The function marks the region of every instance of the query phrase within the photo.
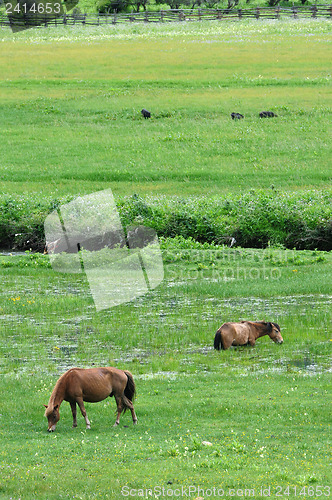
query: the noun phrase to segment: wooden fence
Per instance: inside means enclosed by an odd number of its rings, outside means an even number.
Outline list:
[[[9,26],[17,28],[14,31],[36,26],[50,26],[77,25],[96,26],[108,24],[127,23],[139,22],[143,23],[178,22],[208,20],[241,19],[245,18],[262,19],[301,18],[325,18],[332,19],[332,5],[315,5],[311,6],[303,6],[299,7],[291,6],[289,8],[281,7],[262,7],[238,9],[186,9],[151,11],[132,13],[94,14],[66,14],[55,16],[50,15],[42,16],[44,15],[8,16],[5,14],[0,15],[0,26],[3,27]]]

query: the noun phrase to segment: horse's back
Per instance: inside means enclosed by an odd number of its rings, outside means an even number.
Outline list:
[[[123,371],[112,367],[102,367],[98,368],[73,368],[67,372],[67,384],[66,391],[68,400],[82,397],[84,401],[91,402],[97,402],[107,398],[109,396],[115,391],[124,390],[127,382],[127,377]]]
[[[242,333],[248,331],[248,327],[247,322],[226,322],[228,323],[224,323],[221,327],[221,330],[225,332],[230,332],[234,334]]]
[[[223,331],[232,337],[232,345],[243,345],[248,343],[250,332],[250,325],[246,322],[242,322],[238,323],[234,322],[229,322],[222,325]]]

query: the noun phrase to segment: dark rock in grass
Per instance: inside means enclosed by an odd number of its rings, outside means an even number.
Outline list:
[[[142,109],[141,112],[141,113],[145,119],[146,119],[151,117],[151,113],[147,110],[146,109]]]
[[[243,116],[242,114],[233,112],[232,114],[231,112],[231,118],[234,120],[238,119],[242,119],[244,118],[244,114]]]
[[[263,111],[259,113],[260,118],[266,118],[277,117],[277,115],[271,111]]]

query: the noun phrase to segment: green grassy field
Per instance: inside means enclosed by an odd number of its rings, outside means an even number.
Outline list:
[[[287,190],[328,187],[331,181],[329,128],[331,108],[329,79],[329,24],[321,21],[287,22],[277,23],[208,23],[204,25],[144,27],[140,26],[93,29],[59,29],[48,34],[43,30],[30,30],[14,36],[4,29],[1,33],[3,46],[0,57],[3,70],[0,83],[2,133],[0,174],[3,191],[7,193],[43,192],[49,196],[90,192],[110,186],[116,195],[145,194],[213,194],[273,186]],[[278,120],[259,119],[259,112],[267,109],[277,112]],[[232,111],[242,112],[246,119],[235,123],[229,118]],[[152,112],[152,120],[143,120],[139,112],[144,106]]]
[[[160,287],[129,303],[97,312],[85,276],[54,272],[46,254],[0,254],[1,289],[0,294],[0,498],[6,500],[124,498],[210,497],[214,487],[221,498],[237,497],[297,499],[326,498],[330,495],[330,461],[331,279],[332,252],[285,250],[280,244],[258,249],[200,244],[188,238],[160,238],[165,275]],[[330,160],[330,24],[324,21],[201,23],[186,25],[29,30],[15,35],[1,29],[0,120],[1,125],[0,160],[1,197],[0,231],[27,232],[46,207],[57,201],[111,187],[124,223],[157,220],[160,224],[181,206],[202,233],[221,220],[226,235],[231,215],[253,232],[250,216],[276,227],[285,204],[291,217],[282,223],[283,231],[295,224],[301,211],[307,224],[323,224],[330,218],[331,167]],[[131,370],[136,381],[138,426],[133,428],[129,414],[123,414],[119,428],[114,428],[115,399],[85,406],[93,427],[87,432],[80,414],[77,429],[73,429],[69,404],[64,402],[56,432],[48,435],[44,409],[58,376],[72,366],[109,365]],[[241,347],[222,352],[213,351],[214,333],[223,322],[246,319],[279,322],[285,343],[276,346],[267,336],[257,341],[255,348]],[[269,108],[279,115],[274,120],[259,120],[258,112]],[[244,112],[245,119],[235,123],[229,118],[232,111]],[[139,112],[144,106],[152,111],[152,120],[143,120]],[[170,229],[181,222],[181,217],[166,219]],[[257,195],[260,209],[255,212],[252,198]]]
[[[280,498],[296,498],[294,491],[302,492],[302,498],[310,498],[317,487],[330,485],[328,471],[330,426],[328,415],[330,400],[329,388],[331,303],[330,291],[331,253],[243,250],[220,249],[224,257],[212,259],[211,253],[203,249],[192,250],[188,261],[188,249],[176,253],[170,243],[164,242],[165,279],[161,286],[149,295],[96,314],[85,277],[55,273],[50,267],[47,256],[2,256],[0,262],[2,286],[1,295],[1,407],[0,498],[122,498],[128,489],[155,489],[157,499],[159,488],[221,488],[230,496],[230,491],[254,490],[258,499],[260,488],[271,488],[271,497],[290,487],[290,495],[282,494]],[[139,421],[137,428],[132,427],[130,415],[123,415],[119,428],[113,429],[115,400],[86,405],[93,429],[86,431],[83,419],[79,414],[77,430],[71,428],[72,420],[68,403],[63,403],[56,433],[48,436],[43,410],[58,376],[70,366],[116,365],[131,370],[136,380],[138,394],[135,405]],[[258,339],[255,348],[242,347],[218,353],[212,349],[214,333],[224,320],[249,318],[271,318],[281,324],[284,344],[280,347],[267,338]]]

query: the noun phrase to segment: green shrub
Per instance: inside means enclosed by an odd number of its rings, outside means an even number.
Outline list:
[[[209,244],[230,244],[233,237],[240,247],[264,248],[270,245],[281,245],[286,248],[332,250],[332,190],[287,193],[270,190],[262,191],[253,190],[241,195],[226,195],[219,197],[209,197],[205,196],[184,198],[176,197],[143,197],[135,195],[117,200],[117,205],[124,228],[135,225],[143,225],[153,228],[160,237],[179,237]],[[41,251],[45,246],[44,221],[47,215],[57,207],[69,201],[74,197],[56,199],[38,198],[31,195],[26,197],[14,196],[0,196],[0,247],[21,250],[31,249]]]

